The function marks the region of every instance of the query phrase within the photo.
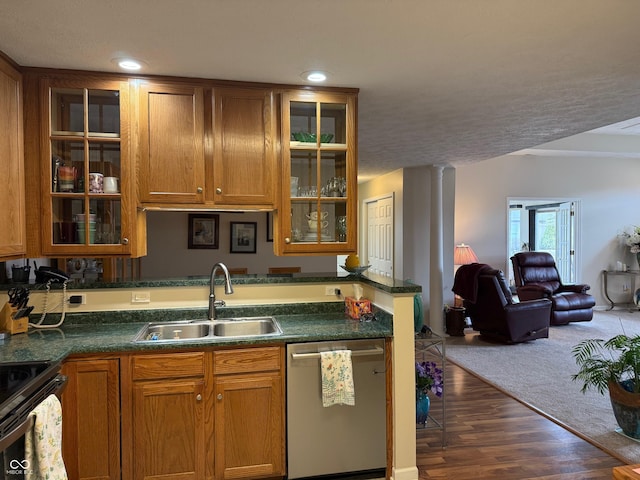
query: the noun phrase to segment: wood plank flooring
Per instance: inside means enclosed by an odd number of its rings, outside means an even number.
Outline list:
[[[441,432],[432,430],[417,430],[417,461],[420,479],[506,479],[510,480],[533,479],[591,480],[612,478],[612,468],[624,463],[613,457],[452,363],[448,361],[446,370],[447,418],[447,447],[443,449],[441,445]],[[432,403],[432,410],[440,407],[435,399]]]

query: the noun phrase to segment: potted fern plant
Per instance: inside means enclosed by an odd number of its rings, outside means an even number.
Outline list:
[[[595,388],[599,393],[603,394],[608,390],[616,421],[625,435],[635,439],[640,439],[640,336],[617,335],[608,340],[596,339],[585,339],[572,348],[572,352],[577,364],[580,368],[577,374],[572,376],[572,380],[582,382],[581,392],[585,393],[590,388]]]

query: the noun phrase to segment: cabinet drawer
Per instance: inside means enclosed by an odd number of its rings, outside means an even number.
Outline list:
[[[177,377],[204,376],[204,360],[205,356],[203,352],[184,352],[186,353],[145,355],[134,356],[132,364],[133,380],[141,380]]]
[[[219,351],[214,352],[214,374],[229,374],[279,370],[281,366],[282,347],[266,347],[261,348],[238,349]]]

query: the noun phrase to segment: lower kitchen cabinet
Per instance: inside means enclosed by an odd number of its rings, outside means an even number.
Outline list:
[[[174,354],[136,355],[132,358],[132,437],[133,479],[186,479],[199,480],[205,478],[205,434],[207,427],[205,420],[205,409],[204,352],[187,352]]]
[[[215,471],[215,480],[246,478],[277,477],[285,474],[284,408],[283,349],[279,347],[239,349],[214,352],[215,429],[214,433]]]
[[[63,373],[68,376],[68,384],[62,395],[63,415],[63,454],[70,480],[88,479],[141,480],[198,480],[251,479],[283,477],[285,473],[285,417],[284,346],[260,346],[203,351],[122,354],[118,357],[88,356],[73,358],[63,364]]]
[[[119,359],[85,358],[66,361],[62,368],[62,373],[68,377],[67,385],[61,397],[63,412],[63,456],[69,480],[92,479],[120,479],[120,408]]]

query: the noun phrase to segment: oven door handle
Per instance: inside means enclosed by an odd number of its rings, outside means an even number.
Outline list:
[[[35,416],[28,414],[24,421],[19,424],[11,431],[0,439],[0,452],[4,451],[16,441],[20,439],[28,431],[33,428],[34,421],[34,417]],[[60,394],[65,387],[68,379],[65,375],[58,375],[48,383],[43,390],[43,394],[47,396],[50,394]]]
[[[19,439],[26,434],[26,432],[33,428],[34,420],[33,416],[29,415],[25,421],[20,424],[14,429],[6,435],[0,440],[0,452],[5,450]]]

